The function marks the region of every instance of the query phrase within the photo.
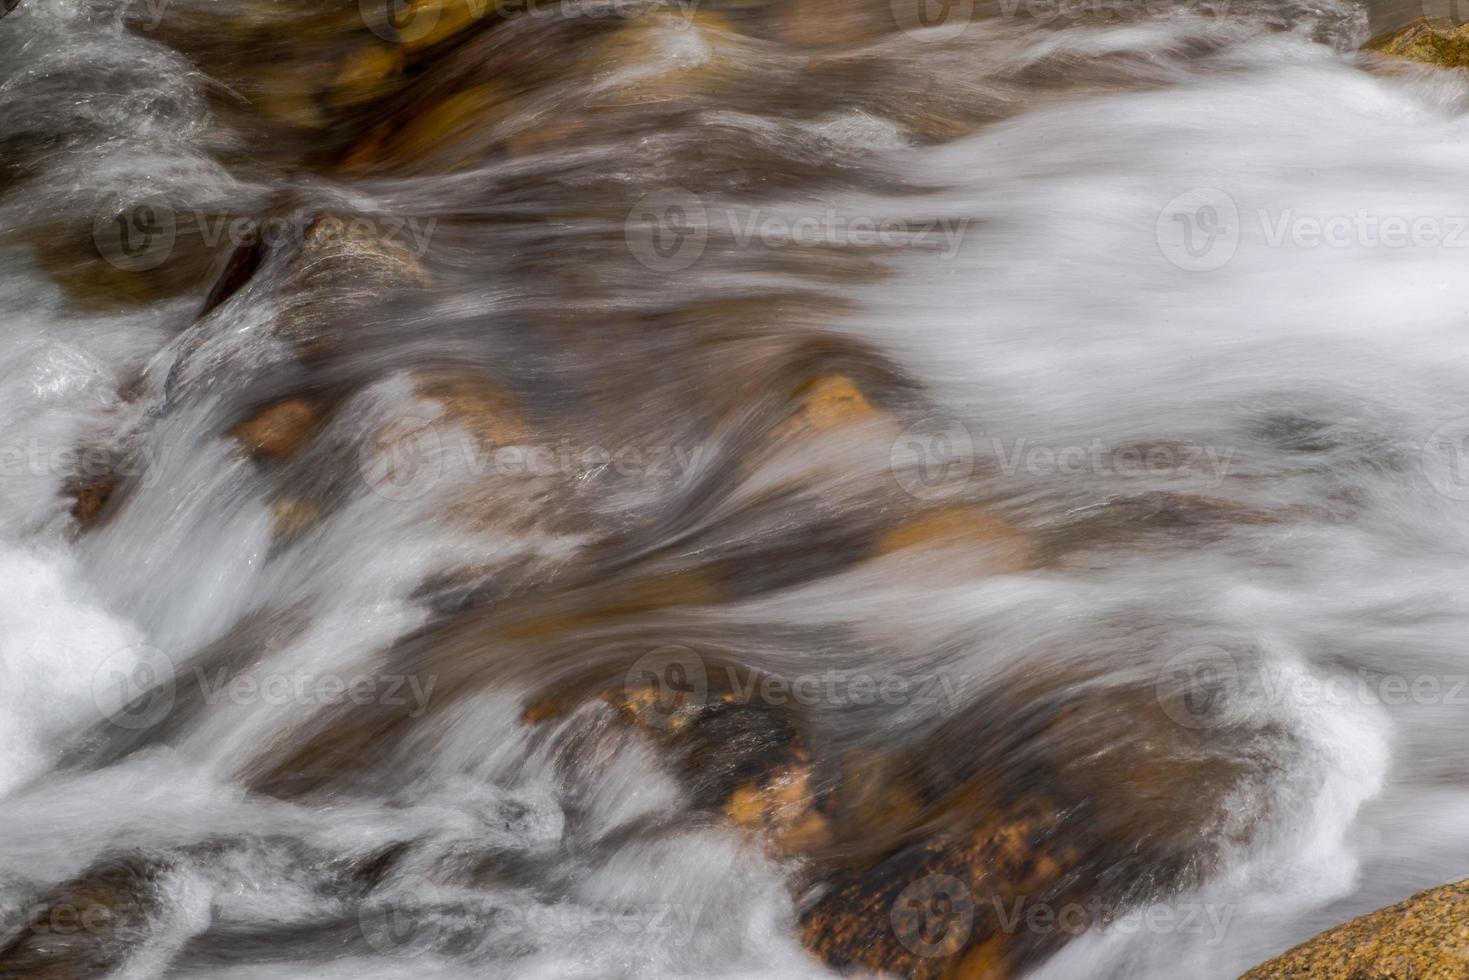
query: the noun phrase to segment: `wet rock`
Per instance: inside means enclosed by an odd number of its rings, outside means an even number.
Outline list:
[[[371,102],[391,92],[394,83],[403,70],[405,58],[402,49],[391,45],[369,45],[348,54],[341,62],[326,95],[328,101],[334,108],[344,108]]]
[[[772,33],[777,40],[794,47],[809,48],[856,45],[876,39],[893,26],[890,13],[885,24],[882,15],[887,6],[847,0],[794,0],[770,5]]]
[[[325,513],[325,508],[320,501],[292,496],[285,496],[274,499],[270,505],[273,535],[276,540],[288,540],[299,536],[318,522]]]
[[[873,420],[879,414],[853,380],[843,375],[824,375],[811,380],[796,393],[797,403],[794,413],[776,432],[777,439],[831,431],[846,425]]]
[[[1459,980],[1469,974],[1469,882],[1459,882],[1424,891],[1402,902],[1337,926],[1244,974],[1241,980],[1308,980]]]
[[[964,570],[995,574],[1024,571],[1035,566],[1035,544],[1030,536],[981,505],[963,505],[925,510],[883,533],[878,540],[876,550],[880,556],[898,553],[929,553],[939,551],[963,552],[974,560],[963,565]]]
[[[1181,542],[1193,545],[1223,540],[1241,528],[1265,526],[1280,520],[1278,513],[1223,498],[1197,494],[1157,491],[1139,494],[1115,496],[1094,505],[1076,510],[1067,519],[1037,534],[1037,560],[1040,565],[1060,567],[1095,567],[1088,563],[1114,559],[1119,552],[1176,547]]]
[[[281,462],[289,460],[315,435],[321,423],[321,413],[311,401],[303,398],[290,398],[273,405],[231,429],[230,433],[253,458]]]
[[[104,861],[76,879],[40,895],[6,918],[0,954],[0,976],[38,980],[88,980],[102,977],[120,966],[149,936],[149,924],[164,908],[158,881],[167,868],[154,860],[138,857],[121,857]]]
[[[477,24],[483,24],[488,18],[484,15],[496,8],[475,0],[413,0],[408,11],[400,17],[402,41],[410,50],[417,51],[429,48],[456,37]]]
[[[1368,42],[1363,49],[1381,54],[1445,68],[1469,68],[1469,26],[1438,18],[1420,18],[1402,29],[1382,35]]]
[[[121,475],[114,473],[109,473],[94,479],[76,482],[71,491],[75,498],[70,513],[84,531],[99,523],[107,506],[122,483]]]
[[[305,227],[301,247],[293,260],[281,291],[282,303],[275,327],[276,334],[292,342],[304,360],[313,364],[351,350],[351,334],[372,307],[381,303],[384,296],[411,295],[429,285],[429,276],[402,233],[400,224],[348,215],[321,214]]]

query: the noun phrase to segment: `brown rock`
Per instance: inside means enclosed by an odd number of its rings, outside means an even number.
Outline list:
[[[369,218],[326,214],[316,217],[304,231],[302,246],[292,265],[281,294],[285,302],[277,319],[274,333],[292,342],[304,360],[314,363],[337,355],[348,349],[351,330],[368,310],[388,295],[400,295],[424,288],[430,282],[427,271],[402,240],[391,235],[387,225]]]
[[[1240,980],[1418,980],[1460,980],[1469,975],[1469,880],[1424,891],[1400,903],[1334,927],[1245,974]]]
[[[121,477],[116,473],[110,473],[95,479],[80,483],[74,488],[75,498],[71,513],[81,526],[85,530],[95,525],[103,514],[104,510],[121,483]]]
[[[873,40],[893,26],[890,13],[886,25],[881,14],[886,11],[887,4],[880,5],[861,0],[792,0],[770,5],[774,36],[786,44],[796,47],[850,46]]]
[[[148,919],[161,911],[162,903],[155,879],[167,869],[141,858],[121,858],[101,863],[73,881],[60,886],[27,905],[24,926],[0,952],[0,976],[38,980],[80,980],[103,977],[119,966],[148,939]]]
[[[236,425],[230,432],[253,458],[282,462],[291,458],[314,436],[321,422],[321,415],[313,403],[303,398],[290,398],[273,405],[251,418]]]

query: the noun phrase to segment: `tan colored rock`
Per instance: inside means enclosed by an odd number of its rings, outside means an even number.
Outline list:
[[[1035,548],[1031,537],[977,504],[927,510],[884,533],[878,540],[876,551],[879,556],[912,550],[935,551],[942,549],[964,549],[980,557],[985,571],[992,573],[1016,572],[1035,567]]]
[[[1367,43],[1363,50],[1445,68],[1469,68],[1469,25],[1456,24],[1446,19],[1420,18],[1403,28],[1377,37]]]
[[[489,22],[496,7],[487,0],[413,0],[408,11],[400,19],[404,32],[403,43],[411,51],[417,52],[451,39],[477,24]]]
[[[882,15],[887,12],[887,4],[877,4],[861,0],[790,0],[770,5],[774,36],[783,43],[796,47],[808,48],[857,45],[879,37],[893,26],[892,15],[888,12],[886,25]]]
[[[304,361],[313,362],[335,357],[351,348],[350,331],[361,314],[388,295],[401,295],[428,287],[430,276],[399,234],[395,236],[384,222],[323,213],[305,228],[302,245],[291,267],[281,293],[284,300],[273,332],[292,343]]]
[[[1244,974],[1241,980],[1462,980],[1469,975],[1469,880],[1424,891],[1402,902],[1337,926]]]
[[[270,503],[270,511],[272,516],[274,537],[278,540],[296,536],[315,524],[322,516],[324,512],[321,503],[307,498],[290,496],[277,498]]]
[[[303,398],[289,398],[273,405],[251,418],[236,425],[230,432],[253,458],[281,462],[290,459],[314,436],[321,422],[321,414],[313,403]]]
[[[388,93],[403,69],[405,58],[401,47],[384,44],[378,44],[364,47],[350,54],[344,59],[331,83],[327,98],[334,107],[348,107],[370,102]]]

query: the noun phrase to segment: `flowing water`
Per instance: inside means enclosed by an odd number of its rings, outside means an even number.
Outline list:
[[[341,51],[387,27],[364,5],[26,0],[0,22],[0,466],[0,889],[4,975],[54,977],[821,977],[852,969],[945,977],[955,948],[994,934],[1012,974],[1047,978],[1232,977],[1325,927],[1469,873],[1469,652],[1462,561],[1468,547],[1469,80],[1356,53],[1371,35],[1420,13],[1337,1],[948,5],[941,16],[895,5],[547,6],[417,51],[382,91],[339,97]],[[905,934],[902,858],[863,907],[868,869],[954,830],[948,798],[1004,814],[1035,796],[1051,824],[1023,845],[1061,868],[1041,890],[1003,884],[1009,864],[943,863],[957,919]],[[804,838],[780,815],[741,821],[730,787],[767,773],[820,813]],[[242,423],[281,403],[310,422],[307,439],[254,451]],[[824,942],[823,922],[851,915],[873,943]],[[937,538],[871,540],[937,512]]]

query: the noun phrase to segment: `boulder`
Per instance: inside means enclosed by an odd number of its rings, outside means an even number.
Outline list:
[[[1240,980],[1455,980],[1469,976],[1469,880],[1420,892],[1407,900],[1332,928],[1245,974]]]
[[[1469,25],[1456,24],[1449,20],[1436,18],[1421,18],[1398,30],[1381,35],[1368,42],[1362,50],[1445,68],[1469,67]]]

